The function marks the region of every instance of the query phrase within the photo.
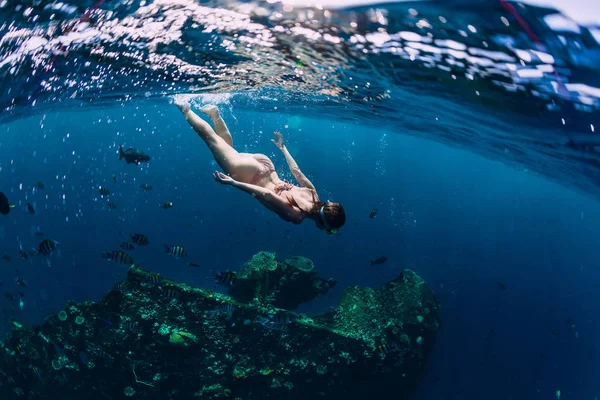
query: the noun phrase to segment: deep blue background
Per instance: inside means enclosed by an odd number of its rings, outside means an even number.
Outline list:
[[[0,187],[17,206],[8,217],[0,217],[0,252],[7,252],[14,260],[0,263],[2,291],[19,291],[14,281],[18,274],[27,281],[25,308],[14,315],[22,322],[35,323],[64,306],[66,300],[97,300],[126,274],[126,269],[100,259],[102,251],[116,249],[131,231],[147,234],[151,245],[131,252],[138,265],[194,285],[212,285],[210,270],[236,269],[257,250],[276,251],[280,257],[303,255],[313,259],[321,275],[338,279],[336,290],[303,309],[315,313],[335,304],[345,285],[381,285],[408,266],[423,276],[440,296],[444,320],[428,373],[415,398],[492,399],[553,399],[560,388],[563,399],[592,399],[600,393],[598,358],[599,269],[600,205],[595,201],[528,172],[454,148],[398,134],[353,124],[272,113],[257,113],[221,106],[238,150],[268,154],[284,177],[290,178],[285,162],[270,142],[272,131],[281,130],[296,161],[317,187],[321,198],[339,201],[345,206],[349,220],[339,236],[326,236],[309,222],[296,226],[282,222],[248,195],[212,182],[211,173],[216,167],[209,152],[174,107],[165,101],[90,111],[61,112],[21,120],[0,126]],[[25,248],[37,247],[40,240],[31,234],[36,227],[60,243],[60,254],[50,257],[51,267],[41,257],[27,262],[18,258],[18,237]],[[118,161],[118,145],[138,147],[154,156],[150,164],[138,167]],[[162,244],[183,244],[190,255],[179,262],[163,253]],[[119,209],[110,211],[97,192],[99,185],[108,186]],[[0,305],[7,313],[0,322],[0,333],[6,332],[11,302],[2,297]],[[23,209],[27,201],[35,203],[38,213],[32,217]],[[389,263],[372,267],[369,261],[385,254]],[[158,205],[165,201],[174,201],[174,208],[164,211]],[[138,189],[141,182],[154,185],[152,193]],[[46,184],[44,191],[31,190],[38,179]],[[198,270],[184,266],[187,260],[202,265]],[[372,208],[380,209],[376,219],[368,219]],[[507,284],[507,290],[501,290],[496,282]]]

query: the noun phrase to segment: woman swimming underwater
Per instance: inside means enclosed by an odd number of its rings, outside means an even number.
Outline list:
[[[331,234],[335,232],[345,224],[346,218],[343,207],[338,203],[320,201],[314,185],[302,172],[284,144],[281,133],[275,132],[276,140],[271,140],[283,154],[293,175],[300,185],[298,187],[280,179],[271,160],[266,155],[258,154],[240,153],[234,149],[231,135],[216,106],[212,105],[203,106],[200,110],[209,116],[214,125],[214,129],[205,121],[192,111],[189,101],[183,96],[177,96],[175,102],[191,126],[205,142],[211,151],[216,161],[226,174],[218,171],[214,172],[213,177],[219,183],[232,186],[252,195],[267,208],[273,211],[284,220],[298,224],[307,219],[314,220],[318,228]]]

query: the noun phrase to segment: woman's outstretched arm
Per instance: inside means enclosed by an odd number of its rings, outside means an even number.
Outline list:
[[[282,136],[280,132],[275,132],[274,134],[278,140],[276,141],[272,139],[272,142],[281,150],[285,157],[290,170],[295,178],[301,186],[317,191],[312,183],[303,173],[298,166],[296,162],[291,155],[284,144]]]
[[[296,209],[282,198],[271,191],[260,186],[237,181],[230,177],[218,171],[213,174],[214,179],[219,183],[229,185],[239,189],[251,195],[261,202],[264,206],[278,214],[283,219],[295,223],[300,223],[303,219],[303,215],[301,211]]]

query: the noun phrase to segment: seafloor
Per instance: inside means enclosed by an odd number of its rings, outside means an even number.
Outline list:
[[[7,399],[151,399],[358,399],[371,398],[406,399],[425,372],[425,362],[432,349],[440,321],[439,302],[429,286],[414,272],[407,269],[381,289],[350,287],[345,290],[339,306],[322,315],[309,317],[274,307],[285,305],[290,309],[327,291],[336,282],[318,277],[310,260],[298,256],[281,262],[272,253],[260,252],[242,267],[230,289],[230,296],[168,280],[132,265],[126,280],[107,293],[99,303],[68,303],[63,311],[49,317],[39,326],[25,327],[13,319],[13,330],[0,345],[0,399]],[[275,321],[281,314],[290,319],[281,324],[265,324],[260,321]]]

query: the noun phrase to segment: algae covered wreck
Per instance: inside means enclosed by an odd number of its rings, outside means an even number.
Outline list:
[[[299,257],[280,262],[272,253],[258,253],[242,268],[229,296],[167,280],[136,266],[130,268],[126,281],[111,291],[98,303],[67,304],[66,308],[37,327],[22,327],[15,320],[13,331],[3,340],[0,356],[0,398],[5,399],[208,399],[359,399],[386,394],[385,398],[406,399],[425,370],[425,364],[440,324],[439,305],[432,291],[422,279],[410,270],[405,270],[395,279],[379,289],[354,287],[346,288],[339,306],[322,315],[309,317],[289,310],[299,304],[327,291],[336,281],[319,278],[307,259]]]

